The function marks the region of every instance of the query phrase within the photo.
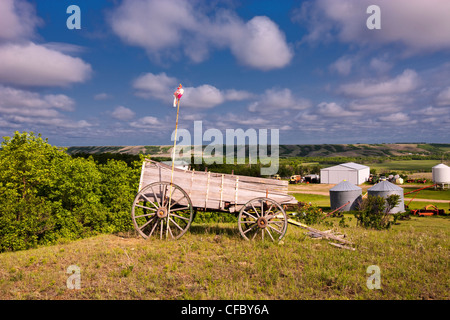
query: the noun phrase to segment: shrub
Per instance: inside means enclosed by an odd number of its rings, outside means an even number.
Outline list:
[[[389,211],[399,203],[399,195],[391,195],[386,199],[382,197],[378,196],[369,195],[360,203],[359,208],[354,214],[357,220],[357,224],[366,228],[370,228],[380,230],[385,229],[389,229],[391,225],[390,216]]]
[[[315,205],[308,204],[304,204],[301,208],[297,214],[293,216],[294,220],[295,220],[299,221],[308,225],[319,224],[323,221],[323,219],[325,216],[323,212],[322,213],[322,209]]]
[[[66,154],[65,150],[52,146],[45,140],[31,132],[16,133],[12,138],[5,136],[0,153],[0,252],[26,249],[43,244],[51,244],[63,238],[76,239],[100,233],[126,231],[132,228],[130,213],[131,204],[137,189],[140,165],[131,167],[122,161],[112,160],[100,166],[91,158],[73,158]]]

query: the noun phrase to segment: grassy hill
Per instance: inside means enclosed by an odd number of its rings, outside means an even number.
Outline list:
[[[419,155],[425,156],[450,153],[450,144],[435,144],[413,143],[397,143],[393,144],[329,144],[307,145],[280,145],[279,150],[280,157],[284,158],[295,157],[370,157],[377,156],[381,157],[386,156]],[[151,156],[166,157],[170,157],[172,146],[72,146],[67,149],[69,154],[82,153],[105,153],[146,154]],[[243,146],[238,146],[239,150]]]
[[[25,251],[0,253],[0,299],[5,300],[37,299],[42,300],[104,299],[109,300],[123,299],[136,300],[142,299],[187,300],[264,300],[339,299],[396,300],[449,299],[448,282],[448,258],[450,219],[443,217],[414,218],[404,221],[387,231],[367,230],[357,226],[353,218],[345,228],[335,227],[356,244],[356,251],[345,250],[328,245],[328,241],[309,238],[302,229],[289,225],[287,235],[280,244],[266,241],[244,241],[240,235],[236,224],[224,223],[194,224],[189,232],[178,241],[145,240],[132,235],[103,235]],[[372,265],[378,266],[381,271],[381,290],[370,290],[367,286],[368,275],[367,268]],[[72,265],[78,266],[81,279],[79,289],[71,290],[67,288],[67,268]],[[338,225],[339,218],[326,218]]]

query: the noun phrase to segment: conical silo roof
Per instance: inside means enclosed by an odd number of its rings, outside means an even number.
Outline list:
[[[441,168],[450,168],[448,166],[442,163],[437,165],[431,168],[434,168],[432,169]]]
[[[332,191],[357,191],[362,190],[361,188],[345,180],[344,180],[329,190]]]
[[[379,183],[368,189],[368,191],[399,191],[399,190],[403,191],[403,188],[400,187],[388,181],[383,181]]]

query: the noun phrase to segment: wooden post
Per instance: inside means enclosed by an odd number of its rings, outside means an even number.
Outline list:
[[[173,176],[174,170],[175,156],[176,146],[177,136],[177,132],[179,113],[179,109],[180,101],[178,98],[177,109],[176,123],[175,130],[175,134],[173,151],[172,160],[171,177],[170,186],[169,199],[168,208],[168,212],[166,222],[166,239],[168,239],[169,222],[170,212],[172,194]]]
[[[238,201],[237,203],[238,199],[238,187],[239,177],[236,177],[235,188],[235,205],[237,205]]]
[[[193,196],[192,195],[193,180],[194,180],[195,169],[192,170],[191,179],[189,193],[189,197]]]
[[[206,212],[208,197],[209,192],[210,176],[211,172],[208,172],[207,185],[206,189],[205,204],[205,210]]]
[[[221,178],[220,195],[220,199],[219,208],[222,209],[224,208],[222,207],[224,207],[222,203],[223,197],[224,178],[224,174],[223,173]]]

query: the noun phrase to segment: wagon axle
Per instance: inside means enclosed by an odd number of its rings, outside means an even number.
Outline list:
[[[258,217],[256,224],[257,222],[258,227],[262,229],[267,227],[267,221],[265,217],[260,217],[259,219]]]
[[[165,207],[161,207],[157,209],[156,214],[158,217],[159,218],[166,218],[168,214],[168,212],[166,208]]]

